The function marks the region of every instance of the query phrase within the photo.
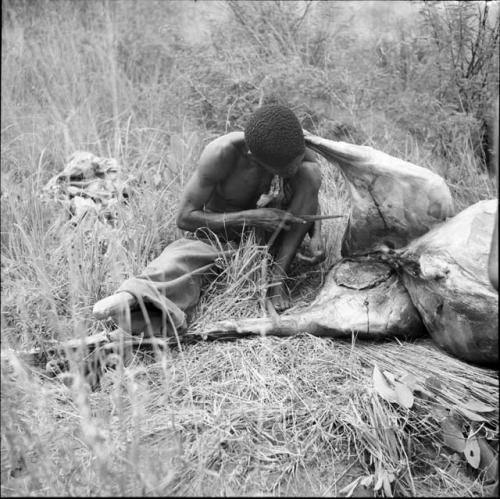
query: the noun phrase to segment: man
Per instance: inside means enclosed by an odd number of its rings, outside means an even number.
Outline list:
[[[256,229],[259,235],[267,237],[274,260],[272,267],[268,296],[275,309],[279,311],[290,306],[285,280],[289,266],[308,231],[311,236],[311,263],[316,263],[325,257],[319,232],[300,215],[315,215],[318,211],[318,193],[321,182],[320,169],[311,150],[306,149],[302,127],[292,111],[282,106],[274,105],[258,108],[249,119],[244,132],[233,132],[216,139],[205,147],[196,170],[186,186],[180,202],[177,219],[179,228],[192,232],[208,229],[218,235],[221,240],[231,243],[239,240],[243,230],[250,228]],[[146,326],[153,335],[168,326],[168,320],[176,328],[185,326],[184,311],[198,302],[202,276],[211,271],[217,258],[224,254],[207,240],[185,238],[174,242],[137,277],[127,280],[114,295],[98,302],[94,308],[94,317],[100,317],[129,315],[128,305],[133,307],[124,328],[137,333]],[[274,201],[279,207],[268,207],[269,201]]]

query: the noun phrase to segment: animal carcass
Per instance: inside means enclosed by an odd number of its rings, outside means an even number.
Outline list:
[[[428,331],[436,343],[449,352],[463,360],[487,364],[494,364],[498,362],[498,294],[491,284],[488,277],[488,258],[498,200],[479,201],[454,217],[413,241],[397,255],[402,271],[403,282],[421,316]]]
[[[330,270],[323,288],[315,300],[306,308],[291,314],[284,313],[275,320],[267,318],[215,323],[207,331],[208,336],[239,334],[259,334],[292,335],[301,332],[334,337],[348,337],[355,333],[359,338],[414,337],[424,333],[426,328],[438,345],[459,358],[469,361],[490,364],[498,361],[498,297],[488,279],[487,261],[494,223],[496,200],[477,203],[449,220],[443,221],[454,212],[451,194],[443,179],[430,171],[366,147],[332,141],[308,135],[308,144],[327,159],[339,165],[347,181],[354,202],[344,251],[365,251],[369,256],[344,258]],[[386,243],[399,249],[379,249]]]
[[[487,267],[489,248],[493,230],[497,199],[476,203],[402,248],[395,250],[375,251],[369,257],[345,258],[335,265],[329,273],[324,286],[315,300],[307,307],[292,314],[284,314],[274,321],[268,318],[227,321],[212,325],[207,332],[209,336],[237,334],[258,334],[291,335],[301,332],[334,337],[349,337],[353,332],[361,339],[379,339],[387,337],[414,337],[424,333],[424,326],[438,345],[461,360],[490,365],[498,363],[498,295],[489,281]]]
[[[204,336],[210,338],[257,334],[266,335],[289,336],[304,332],[319,336],[325,336],[339,338],[351,338],[353,334],[362,339],[380,340],[393,337],[412,338],[426,334],[421,319],[399,277],[395,271],[385,263],[367,258],[360,257],[356,259],[342,259],[329,272],[324,285],[317,297],[310,305],[293,313],[285,313],[275,318],[242,319],[237,321],[222,321],[205,328]]]
[[[350,255],[356,252],[369,252],[382,243],[392,248],[399,248],[426,232],[437,223],[454,214],[453,201],[450,191],[443,178],[427,169],[402,160],[367,146],[362,146],[325,139],[305,132],[306,145],[318,153],[330,162],[339,167],[346,181],[352,201],[349,224],[344,237],[342,248],[342,256]]]
[[[343,247],[343,254],[348,255],[354,252],[372,252],[383,244],[393,248],[403,246],[452,214],[453,204],[450,191],[443,179],[429,170],[404,161],[368,147],[328,140],[305,132],[307,145],[335,165],[339,166],[346,180],[352,200],[352,210]],[[331,269],[319,294],[309,306],[293,313],[284,313],[276,319],[266,318],[219,322],[206,329],[206,336],[212,337],[252,334],[292,335],[302,332],[331,337],[350,337],[354,334],[363,339],[380,339],[394,337],[412,338],[425,334],[425,328],[398,274],[386,263],[382,261],[384,254],[375,252],[371,257],[344,258]]]

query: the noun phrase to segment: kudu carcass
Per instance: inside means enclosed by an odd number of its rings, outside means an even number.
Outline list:
[[[340,168],[352,198],[350,218],[342,246],[342,259],[329,271],[323,287],[314,301],[303,309],[277,317],[218,322],[205,329],[205,337],[260,334],[265,335],[292,335],[302,332],[331,337],[350,337],[355,333],[359,338],[378,339],[393,337],[412,338],[429,332],[438,345],[464,360],[486,363],[496,362],[498,358],[498,318],[496,313],[498,298],[487,278],[487,263],[489,243],[493,229],[493,201],[479,203],[452,218],[454,211],[451,194],[444,180],[437,174],[369,147],[333,141],[307,134],[306,140],[309,147]]]
[[[350,338],[354,333],[359,339],[412,338],[429,333],[439,346],[465,360],[490,364],[498,361],[498,297],[488,279],[488,253],[493,230],[495,200],[477,203],[455,216],[451,194],[444,180],[437,174],[369,147],[333,141],[306,133],[306,144],[340,170],[344,177],[351,197],[351,210],[342,246],[342,259],[331,268],[317,297],[306,307],[275,317],[222,321],[206,326],[202,332],[186,331],[183,338],[224,338],[251,335],[293,335],[303,332],[337,338]],[[108,333],[102,337],[88,338],[88,343],[96,346],[111,339]],[[153,342],[165,340],[151,338]]]

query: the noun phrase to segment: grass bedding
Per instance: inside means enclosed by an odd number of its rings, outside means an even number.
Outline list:
[[[6,20],[2,28],[2,262],[1,495],[368,495],[389,495],[478,496],[489,492],[491,473],[477,471],[475,458],[455,449],[476,444],[475,433],[498,451],[498,372],[462,363],[437,349],[430,340],[379,343],[335,341],[303,334],[292,338],[261,337],[223,342],[202,342],[151,352],[132,352],[101,373],[99,390],[91,390],[79,363],[71,360],[69,373],[54,379],[23,363],[11,350],[46,349],[57,342],[101,332],[110,324],[91,319],[92,304],[115,290],[124,279],[137,273],[169,243],[181,235],[174,223],[177,201],[204,145],[218,134],[239,128],[250,111],[263,101],[285,99],[308,129],[320,135],[367,144],[443,174],[453,190],[458,209],[496,195],[495,186],[482,167],[473,145],[477,119],[471,112],[449,111],[441,90],[446,73],[435,71],[437,55],[429,49],[428,60],[402,59],[402,53],[387,52],[391,65],[376,65],[375,41],[363,38],[349,20],[348,3],[312,2],[285,7],[281,2],[86,2],[9,0],[1,5]],[[118,205],[118,226],[106,228],[89,218],[75,228],[61,205],[41,195],[43,185],[64,166],[67,156],[77,149],[117,158],[135,179],[128,202]],[[262,316],[265,287],[264,249],[250,239],[228,260],[217,279],[207,282],[202,298],[189,319],[193,332],[216,320]],[[328,260],[312,269],[295,262],[290,285],[295,307],[310,303],[339,254],[343,220],[323,221]],[[323,182],[320,194],[323,213],[342,213],[350,203],[339,173],[321,159]],[[411,407],[389,401],[377,371],[413,386]],[[367,26],[380,15],[395,34],[409,19],[388,16],[383,3],[355,13]],[[399,64],[404,62],[412,77],[402,78]],[[272,27],[263,33],[256,28],[261,21]],[[487,461],[487,450],[473,451]]]
[[[13,377],[2,373],[2,394],[4,405],[4,472],[9,471],[11,476],[3,482],[3,494],[43,493],[46,489],[57,495],[139,494],[152,495],[338,495],[342,489],[361,477],[373,488],[384,472],[393,477],[390,489],[395,495],[482,495],[484,478],[465,465],[464,459],[443,446],[440,423],[455,403],[472,397],[493,408],[481,425],[496,439],[498,414],[496,397],[498,386],[497,373],[464,365],[437,350],[430,340],[411,344],[386,343],[380,344],[338,342],[305,335],[295,338],[265,338],[193,345],[178,351],[168,351],[160,360],[136,358],[126,366],[104,373],[100,390],[91,393],[76,373],[71,388],[62,383],[37,378],[18,366]],[[430,396],[416,395],[414,407],[406,409],[382,400],[373,388],[372,375],[374,364],[394,374],[411,373],[429,389]]]

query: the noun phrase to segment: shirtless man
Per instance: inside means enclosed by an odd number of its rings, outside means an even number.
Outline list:
[[[284,230],[276,240],[274,267],[272,273],[273,279],[269,297],[278,311],[289,307],[289,299],[284,282],[289,265],[308,231],[312,229],[311,224],[301,219],[299,215],[315,215],[318,209],[318,193],[321,182],[321,172],[312,152],[306,148],[300,123],[291,111],[281,106],[266,106],[257,110],[250,119],[244,132],[233,132],[216,139],[206,146],[200,158],[198,168],[186,186],[180,205],[177,220],[178,227],[191,232],[205,226],[222,236],[239,233],[243,227],[256,227],[271,234],[280,229]],[[290,191],[289,200],[285,201],[287,211],[277,208],[256,208],[259,198],[268,191],[275,174],[283,178]],[[320,260],[324,255],[319,234],[315,234],[311,241],[314,263]]]
[[[179,228],[192,232],[206,228],[217,234],[221,240],[237,242],[243,230],[249,228],[256,229],[260,236],[264,235],[274,258],[268,296],[275,310],[281,311],[291,305],[285,283],[288,268],[306,234],[311,235],[309,263],[316,263],[324,259],[324,250],[319,231],[319,224],[315,227],[312,222],[302,219],[301,215],[315,215],[318,211],[318,193],[321,182],[320,169],[312,152],[305,147],[304,135],[299,121],[292,111],[282,106],[273,105],[259,108],[250,117],[244,132],[233,132],[218,138],[207,145],[201,155],[197,169],[185,187],[178,211],[177,224]],[[127,324],[124,328],[136,333],[145,328],[143,317],[154,335],[158,329],[164,330],[168,321],[177,328],[186,325],[184,311],[196,304],[199,298],[201,283],[200,276],[210,271],[221,251],[202,239],[183,238],[172,243],[138,276],[126,280],[115,294],[98,302],[94,307],[93,313],[96,318],[103,319],[112,316],[119,319],[127,314]],[[266,207],[266,200],[275,199],[279,207]],[[267,194],[271,187],[279,185],[272,196]]]

